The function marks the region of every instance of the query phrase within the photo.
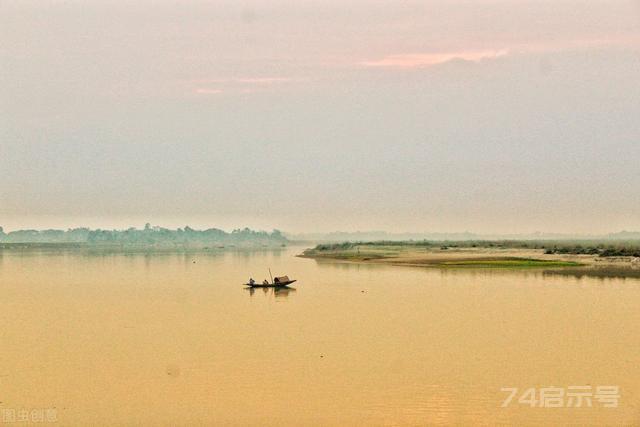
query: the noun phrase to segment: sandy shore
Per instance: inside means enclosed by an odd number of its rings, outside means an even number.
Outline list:
[[[543,249],[485,248],[451,248],[447,249],[406,246],[387,246],[369,245],[363,244],[344,250],[325,250],[309,249],[299,256],[317,259],[325,259],[345,262],[434,267],[445,267],[452,266],[457,267],[470,266],[489,267],[493,265],[497,267],[565,267],[588,266],[640,268],[640,259],[631,257],[600,257],[596,255],[545,254]],[[535,261],[528,264],[524,261]],[[515,261],[521,261],[520,265]]]

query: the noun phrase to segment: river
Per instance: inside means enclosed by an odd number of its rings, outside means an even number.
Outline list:
[[[275,251],[237,251],[129,254],[76,251],[0,251],[0,416],[46,413],[57,425],[477,425],[640,424],[640,381],[640,280],[633,278],[556,275],[537,270],[448,270],[325,262],[295,257],[304,248],[293,247]],[[297,279],[291,290],[258,289],[252,292],[241,286],[250,276],[259,281],[269,277],[268,270]],[[543,388],[552,386],[551,393],[560,393],[561,408],[539,399]],[[579,387],[589,398],[579,407],[567,397]],[[511,403],[502,406],[511,392],[503,388],[518,388]],[[617,387],[619,397],[611,399],[611,390],[604,386]],[[533,400],[521,395],[533,388]]]

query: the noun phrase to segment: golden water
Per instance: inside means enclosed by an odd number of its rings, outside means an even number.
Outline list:
[[[303,248],[292,248],[281,251],[174,254],[108,254],[77,252],[0,251],[0,409],[56,408],[58,425],[485,425],[499,424],[529,425],[638,425],[640,421],[640,280],[546,275],[542,271],[467,270],[461,271],[317,262],[293,256]],[[621,388],[618,408],[605,408],[594,400],[592,408],[534,408],[515,402],[503,409],[504,387],[567,387],[575,385],[616,385]],[[262,282],[270,266],[274,274],[286,274],[299,280],[291,291],[246,290],[240,285],[251,276]]]

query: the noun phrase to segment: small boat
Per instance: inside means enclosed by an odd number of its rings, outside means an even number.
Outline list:
[[[278,287],[285,287],[295,282],[295,279],[291,279],[287,276],[278,277],[272,278],[272,282],[265,281],[261,283],[257,282],[252,282],[246,283],[243,285],[250,287],[271,287],[275,288]]]
[[[256,282],[252,284],[248,283],[244,284],[244,286],[246,286],[254,288],[259,288],[257,287],[264,288],[269,288],[271,287],[276,288],[281,287],[285,287],[297,281],[295,280],[290,280],[286,282],[276,283],[277,282],[271,283],[260,283]]]

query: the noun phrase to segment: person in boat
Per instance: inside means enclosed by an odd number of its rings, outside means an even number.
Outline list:
[[[250,278],[249,283],[251,285],[255,284],[255,280],[252,278]]]

